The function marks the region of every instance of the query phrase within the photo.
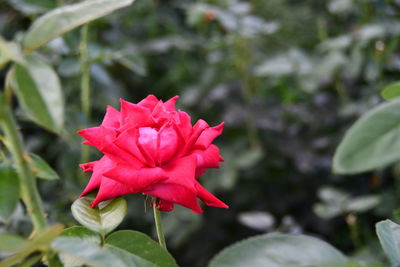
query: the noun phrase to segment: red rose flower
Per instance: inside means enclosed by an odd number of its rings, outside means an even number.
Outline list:
[[[190,117],[186,112],[176,110],[175,105],[178,96],[172,98],[165,103],[154,96],[150,95],[136,105],[121,99],[121,108],[120,112],[108,105],[104,119],[100,126],[82,130],[77,132],[87,140],[82,143],[95,147],[105,155],[99,160],[80,165],[85,172],[92,172],[91,179],[81,195],[82,196],[98,188],[97,196],[92,203],[93,207],[103,201],[127,194],[141,193],[157,197],[159,201],[155,204],[160,211],[172,211],[175,203],[186,207],[197,213],[203,213],[196,197],[201,199],[206,205],[224,208],[229,207],[205,189],[197,180],[208,168],[219,168],[219,162],[224,160],[220,155],[218,147],[212,144],[213,140],[222,133],[223,123],[211,128],[204,120],[198,120],[196,124],[192,126]]]

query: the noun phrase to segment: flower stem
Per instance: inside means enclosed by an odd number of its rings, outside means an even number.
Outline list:
[[[90,65],[88,53],[88,42],[89,28],[89,24],[82,25],[81,31],[79,49],[80,53],[81,73],[81,107],[86,119],[86,127],[90,119],[91,107],[90,94],[91,96],[90,77]],[[81,150],[80,159],[81,163],[89,161],[90,153],[89,146],[83,146]],[[78,168],[78,176],[81,183],[84,184],[86,183],[85,174]]]
[[[26,206],[28,214],[30,215],[33,225],[35,231],[40,230],[46,227],[47,223],[42,203],[36,184],[35,178],[28,164],[23,148],[22,140],[18,132],[16,123],[9,106],[5,105],[1,111],[1,123],[6,139],[6,143],[15,161],[20,181],[21,198]]]
[[[90,116],[91,103],[90,102],[90,64],[88,54],[88,40],[89,26],[90,25],[86,24],[82,26],[81,33],[81,38],[79,47],[80,53],[81,69],[82,73],[81,82],[81,103],[82,109],[85,115],[87,120],[89,120]]]
[[[162,226],[161,217],[160,211],[157,208],[156,201],[157,203],[157,199],[155,196],[153,199],[153,208],[155,223],[157,234],[160,246],[167,250],[166,245],[165,239]]]

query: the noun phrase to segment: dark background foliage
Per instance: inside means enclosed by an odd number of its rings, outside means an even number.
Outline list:
[[[67,108],[66,130],[60,137],[48,133],[29,122],[20,110],[16,110],[28,150],[40,155],[54,167],[62,179],[55,182],[39,182],[49,220],[74,225],[69,206],[78,196],[88,178],[78,170],[82,147],[76,130],[99,124],[107,105],[118,107],[119,97],[136,103],[150,93],[164,100],[179,94],[179,108],[190,113],[193,121],[201,117],[213,125],[223,121],[227,124],[224,133],[217,141],[225,160],[220,169],[208,171],[201,179],[205,186],[231,206],[228,210],[206,208],[202,216],[178,207],[173,213],[165,214],[164,222],[169,248],[181,266],[204,266],[213,255],[229,244],[247,237],[265,232],[307,233],[324,239],[348,254],[379,260],[381,252],[374,233],[374,225],[379,219],[391,217],[399,202],[398,167],[352,177],[336,176],[330,171],[333,154],[346,129],[363,113],[381,101],[379,94],[384,85],[396,80],[400,65],[398,46],[400,35],[399,0],[311,0],[295,1],[291,0],[215,1],[175,0],[151,1],[137,0],[135,4],[89,24],[89,56],[91,61],[92,113],[88,120],[82,113],[79,96],[80,92],[79,29],[54,40],[38,53],[54,66],[61,77]],[[27,29],[34,18],[58,5],[74,1],[5,0],[0,3],[0,33],[9,40]],[[142,195],[129,196],[128,216],[120,227],[153,233],[152,217],[144,208]],[[24,217],[21,208],[15,213],[12,224],[0,224],[1,228],[23,233],[30,232],[28,217]],[[91,148],[89,157],[94,160],[100,156]]]

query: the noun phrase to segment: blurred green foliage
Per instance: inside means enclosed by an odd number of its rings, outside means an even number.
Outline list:
[[[74,225],[70,210],[71,203],[77,198],[88,178],[78,168],[83,149],[76,131],[89,126],[98,125],[107,105],[117,106],[120,97],[135,103],[150,93],[164,99],[180,94],[179,107],[189,112],[193,119],[202,118],[214,125],[223,120],[226,124],[224,132],[217,142],[225,159],[221,169],[208,171],[201,179],[204,185],[231,206],[229,210],[207,208],[201,216],[177,207],[173,213],[165,214],[164,224],[169,248],[181,266],[204,266],[214,254],[229,244],[251,235],[273,231],[310,234],[327,240],[346,254],[372,262],[381,260],[381,250],[374,233],[374,224],[382,218],[389,218],[399,205],[399,166],[350,177],[334,175],[331,171],[333,153],[345,131],[354,120],[381,101],[379,93],[384,86],[399,79],[400,59],[398,46],[400,39],[399,0],[302,0],[256,0],[248,1],[226,0],[179,0],[149,1],[137,0],[134,4],[88,25],[88,58],[82,63],[79,49],[81,32],[76,30],[53,40],[33,54],[53,67],[60,76],[66,109],[65,130],[58,136],[44,131],[29,121],[25,113],[16,108],[27,150],[41,156],[58,172],[59,180],[39,182],[49,221]],[[6,40],[19,39],[35,18],[58,5],[75,2],[66,0],[50,1],[6,0],[0,2],[0,33]],[[120,228],[151,232],[152,215],[144,210],[142,196],[128,196],[128,216]],[[92,92],[91,118],[82,113],[80,98],[82,65],[89,62]],[[29,221],[19,205],[10,222],[1,221],[0,230],[25,234],[30,232]],[[90,159],[96,160],[100,155],[90,148]],[[6,70],[2,70],[0,77],[4,84]]]

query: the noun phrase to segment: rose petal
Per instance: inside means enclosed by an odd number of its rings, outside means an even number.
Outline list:
[[[142,192],[143,189],[152,184],[159,181],[164,180],[167,176],[165,172],[161,168],[155,167],[157,168],[148,168],[136,169],[129,165],[121,163],[117,163],[115,167],[104,173],[103,175],[107,177],[123,184],[130,188],[131,192],[137,193]]]
[[[174,203],[164,200],[158,198],[156,202],[157,203],[153,203],[153,199],[150,204],[150,205],[152,209],[155,204],[156,206],[156,208],[161,211],[165,211],[168,212],[173,210],[174,208]]]
[[[214,127],[210,127],[204,130],[200,135],[195,144],[195,149],[205,149],[212,143],[214,139],[222,133],[224,125],[223,121],[222,123]]]
[[[141,100],[137,105],[138,105],[142,106],[151,110],[153,110],[155,106],[159,101],[154,95],[148,95],[145,99]]]
[[[121,107],[121,115],[120,117],[122,130],[127,129],[125,128],[137,127],[148,126],[153,124],[153,122],[150,115],[151,115],[151,111],[147,108],[143,106],[135,104],[125,101],[122,99],[120,99]]]
[[[161,125],[169,121],[173,115],[171,112],[167,111],[162,101],[159,101],[155,107],[154,108],[151,115],[156,123],[160,126]]]
[[[167,111],[175,111],[176,109],[176,102],[179,97],[180,96],[175,96],[173,97],[164,103],[164,106]]]
[[[107,145],[111,144],[111,142],[115,139],[116,135],[116,132],[114,128],[104,126],[100,126],[98,127],[93,127],[78,131],[78,134],[85,138],[87,141],[85,143],[95,147],[100,151]]]
[[[116,181],[103,176],[101,180],[101,182],[100,187],[95,199],[91,204],[92,208],[93,208],[99,203],[103,201],[109,200],[120,196],[132,193],[132,192],[129,187]]]
[[[138,129],[134,128],[130,128],[121,133],[115,140],[114,143],[117,146],[121,149],[129,153],[133,156],[138,160],[144,164],[150,165],[150,163],[144,156],[140,150],[137,143],[139,134]]]
[[[196,183],[197,194],[198,196],[206,205],[216,207],[225,208],[229,208],[229,206],[224,203],[213,195],[202,186],[201,185],[200,183]]]
[[[110,106],[107,106],[106,114],[105,115],[101,125],[104,126],[106,126],[114,128],[118,128],[120,125],[120,112]]]
[[[99,161],[91,161],[93,162],[84,163],[79,165],[79,167],[81,167],[82,168],[84,172],[93,172],[94,165]]]
[[[179,130],[183,139],[186,140],[191,133],[192,131],[191,119],[189,115],[185,112],[180,111],[176,113],[174,113],[173,119],[175,124]]]
[[[197,150],[193,151],[193,154],[196,155],[197,164],[197,168],[219,168],[219,162],[221,161],[222,157],[220,156],[220,152],[218,147],[212,144],[205,150]]]
[[[87,185],[81,195],[81,197],[94,190],[101,186],[101,182],[102,176],[104,172],[112,168],[114,165],[113,161],[106,156],[104,156],[94,164],[93,169],[93,173]]]
[[[195,176],[197,180],[202,174],[204,174],[207,170],[207,168],[198,168],[197,167],[196,172]]]
[[[138,147],[146,159],[150,166],[154,167],[156,164],[158,160],[158,143],[159,145],[158,131],[153,128],[149,127],[141,127],[143,128],[139,128],[139,135],[137,140],[138,146]]]
[[[173,124],[165,124],[160,130],[158,134],[159,136],[159,145],[158,149],[159,153],[159,164],[163,164],[170,160],[175,154],[177,150],[178,146],[178,138],[179,138],[176,130]]]
[[[203,120],[201,119],[196,122],[196,123],[193,127],[192,132],[189,138],[188,138],[184,148],[183,148],[181,153],[182,155],[186,155],[190,150],[192,150],[194,145],[201,134],[205,129],[209,127],[209,125]]]
[[[166,174],[168,178],[165,182],[168,183],[172,183],[182,185],[194,191],[195,190],[194,186],[196,181],[195,178],[195,174],[197,166],[196,165],[196,158],[193,156],[187,156],[189,157],[184,157],[173,161],[162,167]]]
[[[193,212],[201,214],[203,212],[197,200],[195,192],[182,185],[170,183],[157,183],[149,187],[143,192],[150,195],[160,198],[162,200],[178,204],[191,209]]]

